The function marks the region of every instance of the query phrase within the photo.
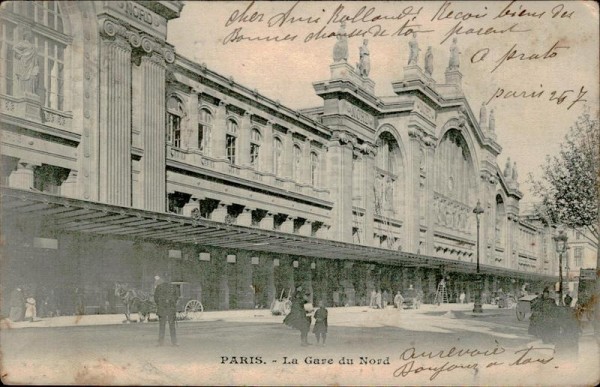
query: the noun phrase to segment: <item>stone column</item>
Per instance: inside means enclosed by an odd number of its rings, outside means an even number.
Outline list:
[[[300,235],[307,236],[311,236],[312,232],[312,221],[306,220],[302,226],[301,225],[298,232]]]
[[[434,204],[434,182],[433,178],[435,175],[435,142],[431,140],[426,140],[426,144],[424,156],[424,169],[423,173],[425,174],[425,188],[424,192],[426,196],[425,201],[426,205],[425,222],[427,228],[427,232],[425,241],[426,247],[421,249],[421,253],[426,255],[435,256],[434,237],[435,221],[436,223],[434,208],[431,204]]]
[[[289,233],[292,234],[294,230],[294,222],[295,218],[293,217],[288,216],[286,220],[284,220],[280,227],[280,231],[285,233]]]
[[[35,165],[26,161],[20,160],[17,164],[17,169],[10,174],[9,179],[9,186],[12,188],[17,188],[26,190],[30,190],[30,188],[34,187],[34,169]]]
[[[263,217],[263,218],[260,222],[259,228],[263,229],[268,230],[273,230],[274,226],[274,214],[269,212]]]
[[[226,202],[221,201],[211,214],[211,220],[213,220],[219,222],[225,222],[226,217],[228,213],[228,206],[231,204]]]
[[[344,242],[352,242],[352,170],[353,146],[349,135],[344,132],[334,132],[328,153],[329,177],[329,187],[334,205],[332,213],[332,220],[331,239]]]
[[[121,35],[109,35],[102,40],[100,51],[101,62],[100,67],[100,161],[99,168],[101,172],[99,177],[100,181],[100,201],[105,203],[123,206],[131,206],[131,53],[132,49],[129,43]],[[156,95],[161,94],[163,101],[165,96],[158,91],[161,89],[156,89],[151,92]],[[105,22],[104,32],[106,32],[108,22]],[[160,142],[164,142],[164,136],[160,136]],[[164,90],[164,77],[161,85]],[[164,211],[164,203],[161,211]]]
[[[143,178],[144,209],[152,211],[164,212],[166,204],[166,176],[165,133],[166,120],[165,103],[165,62],[161,55],[154,53],[141,58],[143,96],[143,110],[142,123],[144,154],[142,162]]]
[[[283,172],[282,176],[287,179],[292,180],[292,172],[294,160],[293,147],[293,140],[292,133],[289,129],[283,139],[284,143],[283,144]]]
[[[422,136],[419,129],[414,128],[409,130],[410,141],[409,142],[409,157],[406,158],[407,163],[405,168],[406,178],[406,187],[404,199],[404,203],[407,215],[404,234],[406,239],[403,243],[403,250],[416,253],[419,245],[420,233],[420,168],[419,157],[422,144]]]
[[[252,226],[252,214],[253,208],[247,207],[245,207],[239,215],[238,215],[236,224],[249,227]]]
[[[66,197],[75,198],[79,196],[77,191],[78,175],[78,170],[71,170],[66,180],[62,183],[61,188],[61,195]]]
[[[261,146],[261,153],[259,157],[261,158],[261,171],[267,173],[272,174],[274,169],[273,162],[273,133],[272,122],[269,120],[263,128],[263,140]]]
[[[226,106],[226,101],[220,101],[216,110],[215,119],[213,122],[213,126],[211,134],[211,151],[214,158],[221,160],[226,160],[226,148],[225,150],[226,142],[226,117],[227,113]]]
[[[247,111],[243,115],[241,120],[240,131],[238,138],[239,158],[239,165],[246,167],[250,167],[250,149],[251,127],[251,113]]]
[[[236,278],[237,276],[238,283],[236,295],[237,295],[237,309],[254,309],[254,292],[252,286],[253,271],[254,269],[251,263],[251,257],[246,254],[239,254],[235,266],[237,273]]]
[[[379,247],[379,242],[375,246],[373,237],[374,233],[374,205],[375,201],[374,194],[374,184],[375,175],[374,171],[376,150],[373,146],[369,145],[365,150],[363,158],[364,167],[363,170],[363,180],[365,185],[364,192],[365,199],[364,204],[365,208],[364,235],[364,244]]]
[[[276,293],[274,275],[274,269],[273,260],[270,258],[266,259],[267,271],[267,291],[268,307],[270,307],[275,299],[279,296]]]

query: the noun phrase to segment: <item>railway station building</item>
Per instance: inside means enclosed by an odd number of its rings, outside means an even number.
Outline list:
[[[394,95],[377,96],[368,72],[350,65],[344,58],[331,59],[329,79],[314,80],[314,91],[323,101],[321,106],[300,111],[289,108],[213,69],[184,57],[167,40],[167,23],[186,11],[180,1],[4,2],[0,12],[0,81],[2,244],[2,296],[19,286],[39,299],[54,297],[63,314],[75,313],[77,302],[82,302],[86,313],[115,313],[121,306],[114,296],[115,282],[151,292],[155,275],[162,275],[179,284],[187,297],[201,300],[207,310],[266,307],[302,282],[312,289],[313,299],[348,305],[363,305],[374,288],[394,293],[412,286],[423,292],[424,302],[432,302],[440,279],[444,278],[451,302],[462,292],[472,298],[478,252],[484,292],[490,294],[500,289],[515,294],[528,283],[532,291],[556,281],[557,261],[550,230],[541,223],[520,216],[521,193],[515,165],[497,165],[503,147],[496,141],[495,112],[470,105],[461,88],[461,67],[450,63],[442,79],[434,79],[424,65],[416,63],[404,67],[403,78],[392,83]],[[479,242],[474,207],[481,204]]]

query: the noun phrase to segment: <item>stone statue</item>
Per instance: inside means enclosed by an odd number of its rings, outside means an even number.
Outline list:
[[[358,65],[359,72],[362,77],[368,77],[370,70],[370,55],[368,47],[368,40],[364,38],[363,45],[359,49],[359,55],[360,61]]]
[[[425,63],[424,68],[425,66],[425,72],[428,76],[432,76],[433,68],[433,55],[431,50],[432,50],[431,46],[428,46],[425,56]]]
[[[512,178],[511,164],[510,157],[508,157],[505,166],[504,173],[504,177],[509,179]]]
[[[29,94],[36,94],[38,76],[39,72],[39,68],[37,60],[37,55],[36,48],[33,42],[33,36],[31,30],[25,29],[22,34],[22,38],[13,48],[16,61],[15,75],[22,95]]]
[[[512,174],[512,180],[516,182],[517,182],[518,178],[518,175],[516,162],[513,163]]]
[[[495,129],[495,124],[494,109],[491,109],[490,113],[489,122],[489,127],[490,131],[494,131]]]
[[[457,46],[457,38],[455,37],[450,48],[450,56],[448,69],[451,70],[458,70],[460,64],[459,60],[459,56],[460,52]]]
[[[333,58],[335,62],[347,61],[348,57],[348,38],[345,29],[346,23],[342,22],[339,30],[336,35],[337,40],[334,46],[333,51]]]
[[[418,60],[420,49],[418,46],[418,43],[416,39],[416,33],[413,33],[413,38],[409,41],[410,54],[409,58],[408,65],[418,65]]]
[[[487,124],[487,117],[486,104],[483,102],[482,102],[480,110],[480,120],[479,125],[480,123],[480,127],[485,127]],[[492,113],[491,116],[493,116]]]

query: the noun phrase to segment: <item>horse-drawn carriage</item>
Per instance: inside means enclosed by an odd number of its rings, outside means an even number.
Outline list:
[[[125,322],[132,322],[131,317],[131,312],[136,311],[138,314],[140,322],[148,321],[151,313],[156,313],[156,303],[155,305],[153,294],[132,288],[125,284],[115,283],[115,296],[119,297],[125,306]],[[174,282],[173,284],[177,286],[179,290],[180,296],[177,303],[177,320],[199,319],[203,310],[203,305],[199,300],[193,297],[193,292],[189,283],[185,282]]]

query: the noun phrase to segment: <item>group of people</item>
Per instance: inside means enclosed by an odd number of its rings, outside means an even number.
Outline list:
[[[549,288],[545,288],[540,296],[532,300],[531,305],[531,313],[528,333],[541,339],[543,343],[550,343],[577,349],[580,328],[574,311],[570,306],[570,302],[566,302],[564,306],[558,305],[553,297],[551,297]]]
[[[314,316],[315,322],[312,332],[316,335],[317,344],[325,345],[328,327],[328,312],[324,305],[323,301],[320,301],[318,309],[313,313],[313,308],[310,302],[310,293],[301,286],[298,286],[296,289],[292,298],[292,304],[290,313],[284,319],[284,324],[300,331],[300,339],[302,347],[310,345],[308,341],[308,335],[312,322]]]
[[[11,293],[9,300],[10,306],[9,315],[9,319],[14,322],[23,321],[28,321],[32,322],[36,321],[37,314],[36,301],[31,295],[26,296],[21,288],[17,286]]]

